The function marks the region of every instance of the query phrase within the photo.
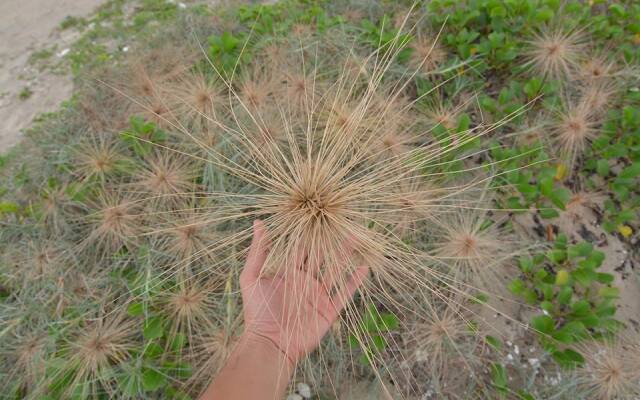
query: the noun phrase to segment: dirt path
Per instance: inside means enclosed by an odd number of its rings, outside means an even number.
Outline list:
[[[64,31],[57,29],[66,16],[86,16],[105,0],[1,0],[0,15],[0,153],[4,153],[19,140],[22,130],[30,124],[34,116],[40,113],[55,110],[61,102],[70,96],[72,90],[71,77],[67,74],[57,74],[48,69],[40,70],[29,60],[34,51],[56,48],[50,58],[60,58],[78,34],[72,30]]]

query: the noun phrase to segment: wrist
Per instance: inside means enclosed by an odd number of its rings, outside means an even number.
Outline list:
[[[245,331],[241,337],[239,345],[253,351],[259,349],[273,355],[284,366],[292,373],[296,366],[296,361],[272,339],[268,337],[252,331]]]

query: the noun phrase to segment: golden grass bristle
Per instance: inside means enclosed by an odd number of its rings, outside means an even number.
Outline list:
[[[64,371],[71,374],[72,378],[68,386],[63,391],[70,394],[76,392],[78,387],[84,396],[96,398],[100,395],[107,394],[113,395],[115,393],[116,383],[111,373],[113,366],[128,361],[131,351],[136,349],[138,345],[135,339],[139,329],[136,321],[127,319],[121,312],[110,315],[100,315],[83,326],[79,328],[74,338],[65,344],[66,354]]]
[[[576,373],[580,389],[591,398],[602,400],[627,399],[639,398],[640,394],[640,371],[638,365],[640,350],[640,341],[637,334],[629,335],[623,333],[620,337],[585,343],[580,346],[581,352],[585,359],[585,365],[577,368]]]
[[[135,242],[137,237],[141,232],[140,217],[141,219],[141,208],[139,203],[126,197],[120,193],[110,191],[106,191],[101,193],[96,201],[92,204],[92,212],[85,217],[89,230],[81,245],[84,248],[95,246],[101,251],[97,252],[103,255],[112,254],[117,251],[126,244]]]
[[[535,34],[533,39],[528,42],[529,47],[526,54],[527,60],[524,65],[532,68],[544,76],[548,76],[554,79],[564,79],[575,77],[577,68],[584,49],[583,37],[580,31],[566,31],[561,28],[555,28],[551,27],[548,31],[541,31]]]
[[[409,60],[409,66],[426,74],[431,74],[447,60],[447,52],[437,40],[432,35],[419,33],[415,39],[410,42],[408,46],[412,51]]]
[[[556,119],[552,127],[552,132],[559,148],[559,153],[570,166],[574,166],[577,161],[584,151],[589,142],[594,139],[597,133],[596,127],[597,123],[591,109],[584,103],[572,104],[568,102],[564,109],[556,114]]]

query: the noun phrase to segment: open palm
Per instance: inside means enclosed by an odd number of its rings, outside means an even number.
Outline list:
[[[359,266],[337,293],[331,294],[332,284],[315,278],[313,274],[302,265],[295,265],[284,274],[273,277],[260,276],[268,253],[268,248],[265,238],[265,227],[261,221],[255,221],[254,226],[254,235],[245,266],[240,278],[246,330],[270,340],[294,363],[315,348],[337,318],[341,311],[368,274],[368,268]]]

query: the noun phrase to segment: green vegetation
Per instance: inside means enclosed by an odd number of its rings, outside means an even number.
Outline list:
[[[29,87],[25,87],[19,92],[18,96],[20,100],[26,100],[32,96],[33,92]]]

